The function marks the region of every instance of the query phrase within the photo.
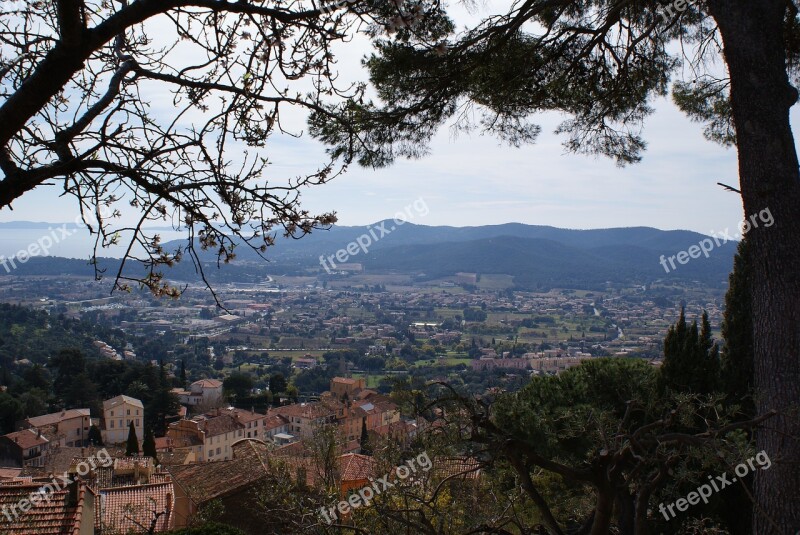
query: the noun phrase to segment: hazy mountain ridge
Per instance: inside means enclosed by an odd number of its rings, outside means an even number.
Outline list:
[[[369,235],[371,242],[366,253],[359,249],[356,255],[349,255],[348,263],[361,263],[368,272],[397,272],[413,274],[424,279],[444,277],[459,272],[512,275],[518,288],[533,288],[548,286],[594,286],[607,282],[643,282],[670,277],[686,280],[697,280],[716,286],[724,283],[732,266],[735,242],[713,249],[709,258],[699,257],[667,273],[659,263],[660,255],[669,257],[696,244],[706,236],[690,231],[665,231],[648,227],[578,230],[513,223],[472,227],[426,226],[407,223],[399,226],[391,219],[363,227],[335,226],[328,230],[318,230],[299,240],[279,238],[266,254],[270,262],[264,262],[248,247],[237,247],[237,261],[221,270],[205,269],[212,280],[225,281],[256,280],[263,274],[324,272],[319,262],[320,255],[329,258],[362,236]],[[19,275],[68,274],[92,275],[91,267],[86,261],[71,261],[49,257],[33,259],[12,272]],[[191,262],[184,262],[168,272],[172,278],[187,280],[197,279]],[[104,259],[101,263],[111,273],[118,264],[118,260]],[[210,263],[215,261],[213,252],[201,252],[202,259]],[[180,241],[167,242],[167,247],[183,245]],[[380,238],[372,240],[371,233]]]

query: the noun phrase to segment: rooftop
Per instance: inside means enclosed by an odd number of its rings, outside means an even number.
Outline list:
[[[135,406],[140,408],[144,408],[142,402],[138,399],[123,395],[120,395],[103,402],[103,409],[108,410],[118,405],[127,404]]]
[[[48,443],[50,441],[35,429],[27,429],[7,434],[2,437],[12,441],[13,442],[23,449],[28,449]]]
[[[155,526],[155,532],[161,532],[169,529],[173,526],[174,492],[172,483],[168,481],[161,483],[103,489],[99,491],[99,506],[95,508],[95,529],[117,533],[143,532],[142,526],[150,527],[154,519],[155,514],[166,513],[159,516]]]
[[[76,409],[62,410],[64,411],[29,418],[26,420],[28,424],[34,427],[39,427],[49,425],[56,424],[65,420],[82,417],[90,417],[90,409],[86,408],[82,408],[80,409]]]
[[[3,517],[3,532],[18,535],[79,535],[82,522],[94,522],[91,518],[83,516],[85,503],[88,496],[95,497],[90,488],[81,482],[76,482],[76,494],[72,503],[70,503],[70,490],[66,489],[49,493],[50,500],[40,500],[24,513],[17,508],[21,500],[27,500],[31,494],[39,491],[40,485],[32,484],[0,485],[0,510],[11,511],[13,507],[19,512],[19,516],[11,515],[11,519]]]

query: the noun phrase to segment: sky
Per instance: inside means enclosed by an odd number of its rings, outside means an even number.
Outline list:
[[[428,208],[424,216],[417,214],[412,222],[424,225],[472,226],[513,222],[578,229],[640,226],[691,230],[707,234],[736,225],[743,217],[740,197],[718,186],[716,182],[738,185],[736,153],[703,139],[702,125],[690,122],[667,98],[651,103],[657,111],[646,120],[644,138],[649,143],[642,162],[620,169],[609,159],[564,153],[562,137],[552,133],[563,118],[553,112],[534,118],[543,128],[536,144],[517,148],[504,146],[495,138],[477,133],[454,136],[444,127],[432,142],[429,156],[416,160],[398,160],[393,166],[376,170],[353,167],[329,183],[303,191],[303,206],[313,213],[335,211],[341,225],[364,225],[393,216],[421,198]],[[36,189],[14,203],[14,210],[0,209],[0,221],[33,221],[58,222],[73,221],[77,210],[73,198],[59,196],[58,185]],[[299,138],[270,138],[265,151],[272,163],[269,174],[279,179],[313,170],[325,160],[323,146],[307,136]],[[365,79],[359,60],[370,50],[366,40],[357,40],[338,50],[339,67],[345,79]],[[154,112],[170,112],[169,98],[156,98]],[[303,116],[291,117],[298,131],[304,128]],[[797,111],[792,120],[797,124]]]

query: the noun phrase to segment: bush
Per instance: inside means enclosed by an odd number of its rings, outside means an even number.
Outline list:
[[[245,532],[233,527],[217,523],[209,523],[198,526],[165,532],[165,535],[246,535]]]

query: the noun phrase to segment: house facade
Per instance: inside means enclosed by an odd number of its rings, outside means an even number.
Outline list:
[[[245,437],[246,425],[242,423],[233,416],[218,411],[211,416],[201,415],[189,420],[181,420],[169,425],[167,436],[176,449],[187,448],[194,452],[198,460],[209,461],[215,461],[228,460],[232,458],[232,444]]]
[[[61,446],[72,447],[80,447],[86,445],[91,424],[90,409],[86,408],[72,409],[30,418],[23,421],[21,428],[36,429],[43,432],[55,429],[56,442]]]
[[[202,379],[191,384],[189,390],[177,389],[172,390],[178,397],[181,404],[196,407],[213,408],[219,406],[223,400],[223,385],[221,381],[214,379]]]
[[[129,433],[130,424],[133,423],[135,432],[140,445],[143,441],[144,431],[144,408],[140,400],[124,395],[120,395],[103,402],[103,417],[101,423],[101,432],[104,443],[109,445],[126,443]]]
[[[40,430],[34,429],[27,429],[8,434],[0,437],[0,466],[13,467],[21,467],[26,466],[39,467],[44,466],[44,462],[50,446],[50,441],[44,436]]]

